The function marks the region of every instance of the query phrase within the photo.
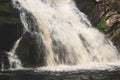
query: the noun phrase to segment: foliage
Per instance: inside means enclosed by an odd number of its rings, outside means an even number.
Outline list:
[[[106,29],[106,26],[105,17],[102,17],[98,23],[97,26],[99,29]]]
[[[108,31],[107,25],[106,24],[105,17],[102,17],[98,23],[97,26],[97,28],[101,29],[106,32]]]

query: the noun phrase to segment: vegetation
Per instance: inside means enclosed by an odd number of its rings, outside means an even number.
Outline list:
[[[102,17],[99,21],[97,25],[97,28],[102,29],[105,31],[107,31],[107,29],[105,17]]]

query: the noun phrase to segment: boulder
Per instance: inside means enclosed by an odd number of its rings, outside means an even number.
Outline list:
[[[22,63],[22,66],[25,67],[34,67],[45,66],[45,59],[46,49],[41,37],[42,36],[37,35],[40,34],[36,32],[28,33],[30,32],[26,32],[21,39],[16,50],[15,54],[19,55],[18,56],[18,57]]]

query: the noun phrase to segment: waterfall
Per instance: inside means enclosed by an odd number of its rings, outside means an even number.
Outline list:
[[[30,27],[27,22],[25,14],[25,10],[33,15],[33,16],[36,20],[36,22],[39,28],[39,31],[33,31],[36,33],[40,36],[43,43],[40,43],[37,45],[44,44],[46,50],[44,54],[47,56],[43,56],[45,59],[46,65],[49,66],[53,66],[62,64],[71,65],[78,65],[78,64],[82,65],[94,62],[111,62],[118,61],[120,57],[118,52],[117,50],[110,40],[107,39],[104,35],[91,25],[85,14],[78,10],[73,0],[13,0],[13,3],[15,7],[19,9],[21,13],[20,16],[26,31],[31,32]]]
[[[12,70],[17,69],[22,69],[22,65],[19,59],[18,58],[18,57],[15,53],[15,51],[19,44],[19,42],[21,39],[20,37],[20,39],[16,41],[16,43],[13,48],[10,52],[6,52],[8,53],[8,57],[10,65],[10,69]]]

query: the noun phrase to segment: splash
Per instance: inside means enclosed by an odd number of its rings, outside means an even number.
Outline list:
[[[21,63],[18,57],[15,53],[17,46],[18,48],[19,42],[21,39],[21,37],[16,43],[13,48],[10,52],[6,52],[8,53],[8,57],[10,65],[10,69],[12,70],[17,69],[22,69],[23,68]]]

